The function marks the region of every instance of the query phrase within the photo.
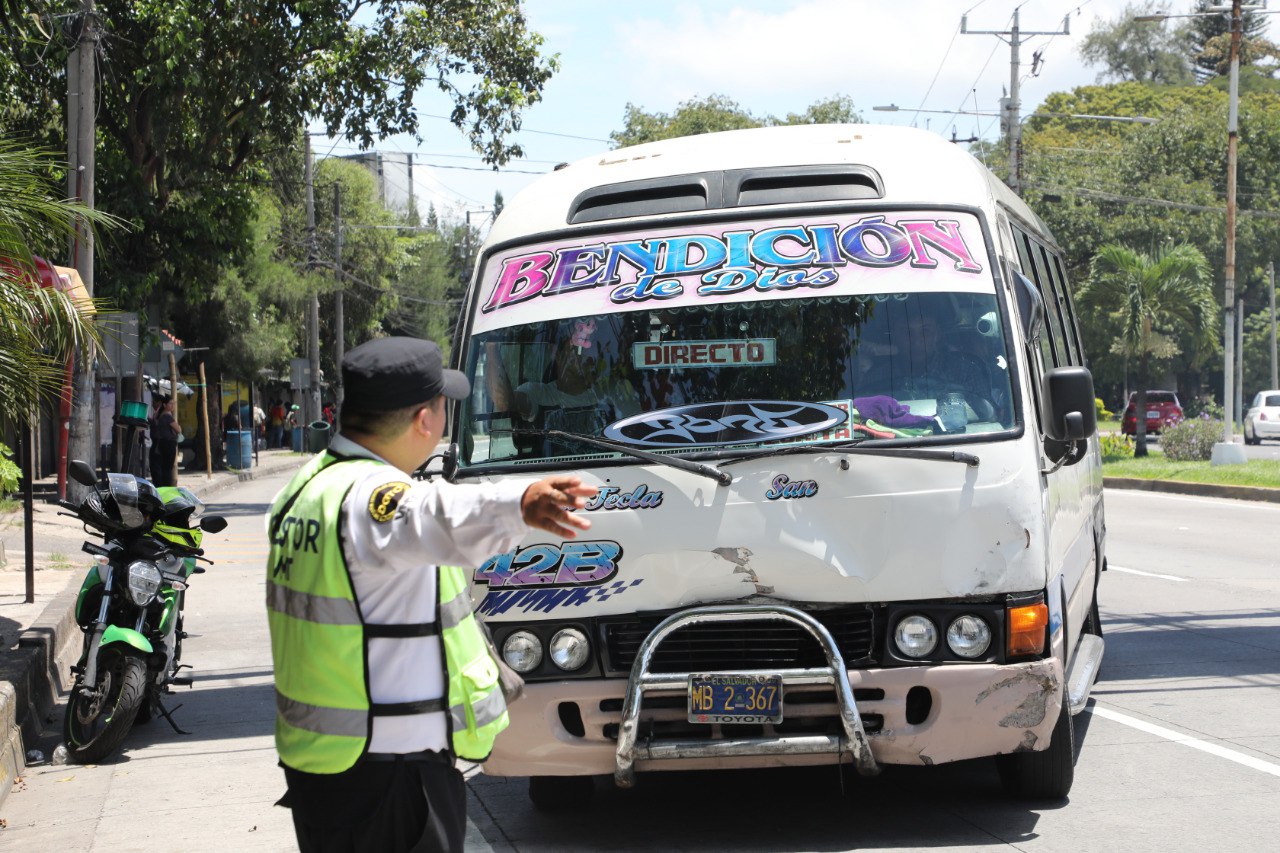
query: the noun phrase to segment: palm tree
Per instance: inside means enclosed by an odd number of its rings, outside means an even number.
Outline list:
[[[1090,277],[1077,296],[1082,305],[1111,313],[1121,321],[1121,333],[1113,346],[1113,351],[1127,356],[1137,367],[1135,457],[1146,457],[1146,390],[1150,381],[1150,360],[1171,357],[1179,351],[1178,339],[1188,340],[1194,347],[1212,343],[1217,314],[1207,260],[1199,249],[1187,243],[1159,250],[1150,256],[1117,244],[1106,244],[1092,259]]]
[[[91,313],[60,291],[39,286],[32,249],[33,245],[50,244],[73,233],[77,216],[101,224],[110,218],[70,201],[58,199],[43,176],[49,172],[52,159],[11,140],[0,139],[0,424],[11,425],[30,416],[42,396],[59,389],[67,355],[81,346],[91,352],[98,339]]]

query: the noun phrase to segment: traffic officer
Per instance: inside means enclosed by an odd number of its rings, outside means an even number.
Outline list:
[[[274,501],[268,517],[271,544],[266,585],[276,691],[276,743],[288,788],[280,803],[292,809],[297,840],[303,851],[463,850],[466,789],[453,757],[481,758],[507,720],[495,666],[471,613],[468,588],[453,565],[472,566],[515,547],[531,526],[568,539],[591,524],[572,512],[598,491],[570,474],[529,482],[459,485],[410,478],[436,448],[445,425],[445,399],[464,400],[470,389],[464,374],[443,368],[441,352],[433,342],[393,336],[351,349],[341,364],[345,393],[337,433],[326,450],[304,466]]]

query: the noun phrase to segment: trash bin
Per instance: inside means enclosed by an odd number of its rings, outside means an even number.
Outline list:
[[[295,426],[289,433],[291,440],[291,445],[294,452],[300,453],[304,451],[303,430],[302,426]]]
[[[308,451],[312,453],[319,453],[325,450],[329,444],[330,432],[330,425],[325,420],[318,420],[310,423],[307,430],[308,436]]]
[[[252,431],[229,431],[225,433],[227,464],[229,468],[243,470],[251,469],[252,463]]]

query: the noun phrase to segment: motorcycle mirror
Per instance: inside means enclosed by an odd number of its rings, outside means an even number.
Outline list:
[[[86,486],[92,487],[96,486],[97,479],[93,469],[89,464],[81,460],[73,460],[68,467],[68,475],[76,482]]]
[[[226,519],[220,516],[206,516],[200,520],[200,527],[203,531],[211,533],[218,533],[222,531],[227,527],[228,523]]]

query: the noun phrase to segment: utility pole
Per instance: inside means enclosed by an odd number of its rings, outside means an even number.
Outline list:
[[[341,376],[341,366],[345,350],[343,271],[342,263],[343,231],[341,216],[341,183],[335,180],[334,195],[335,261],[335,273],[338,284],[335,294],[335,363],[338,367],[337,375],[333,383],[335,412],[340,411],[344,395],[344,389]]]
[[[1270,313],[1271,325],[1271,359],[1270,388],[1275,389],[1280,388],[1280,371],[1278,371],[1277,346],[1277,318],[1275,300],[1275,273],[1274,262],[1269,262],[1268,267]]]
[[[96,117],[95,73],[97,52],[100,35],[94,0],[81,0],[80,14],[71,27],[77,36],[76,46],[68,60],[68,197],[77,200],[87,208],[94,209]],[[58,427],[68,429],[68,458],[85,460],[96,468],[97,444],[93,421],[97,406],[94,358],[83,348],[75,354],[71,423]],[[70,248],[71,263],[77,270],[89,296],[94,296],[94,239],[90,224],[82,218],[77,218]],[[78,501],[86,487],[69,484],[69,498]]]
[[[1233,409],[1235,393],[1232,371],[1235,358],[1235,326],[1237,319],[1235,308],[1236,222],[1239,60],[1242,24],[1241,17],[1242,0],[1232,0],[1230,50],[1226,220],[1224,317],[1224,431],[1222,444],[1228,447],[1215,449],[1213,461],[1219,464],[1239,464],[1246,461],[1242,448],[1234,448],[1234,432],[1235,420]]]
[[[317,419],[320,411],[319,362],[320,358],[319,335],[319,303],[318,294],[313,294],[310,301],[308,320],[308,343],[310,382],[305,402],[304,416],[307,424]],[[317,260],[312,151],[309,133],[304,128],[305,150],[304,178],[305,182],[305,203],[307,227],[307,270],[311,272]]]
[[[407,159],[408,208],[408,215],[411,222],[415,225],[419,224],[419,220],[417,215],[414,182],[414,152],[407,152]]]
[[[961,33],[994,35],[1011,46],[1010,88],[1008,97],[1003,105],[1009,149],[1009,171],[1008,184],[1015,193],[1020,193],[1020,173],[1021,135],[1019,85],[1020,63],[1020,45],[1032,37],[1043,36],[1069,35],[1069,16],[1064,16],[1062,31],[1025,31],[1020,28],[1020,6],[1014,8],[1011,31],[971,31],[967,29],[967,15],[962,16]]]

